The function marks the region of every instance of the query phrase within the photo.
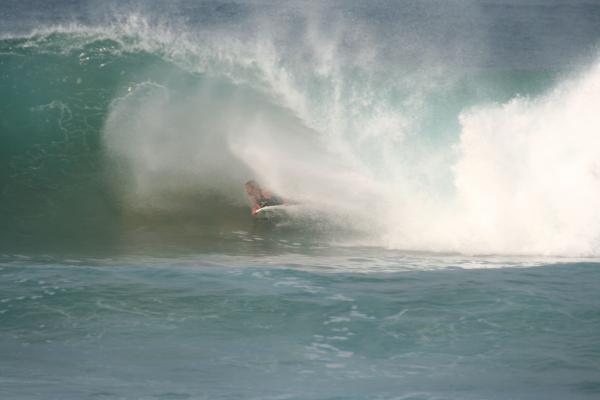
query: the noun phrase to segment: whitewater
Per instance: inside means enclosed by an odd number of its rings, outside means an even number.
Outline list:
[[[0,391],[0,397],[14,399],[540,399],[592,399],[600,394],[600,274],[600,112],[600,5],[586,1],[359,1],[305,2],[223,1],[123,2],[6,0],[0,8]],[[243,183],[251,179],[295,203],[283,219],[253,219]]]

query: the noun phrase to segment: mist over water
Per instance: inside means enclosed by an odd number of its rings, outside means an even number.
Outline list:
[[[553,2],[541,7],[532,3],[468,2],[359,3],[177,3],[69,4],[55,14],[48,5],[36,19],[15,3],[4,12],[22,23],[3,27],[2,65],[9,66],[3,86],[21,101],[2,105],[8,115],[3,162],[3,209],[26,235],[53,220],[78,233],[100,223],[110,227],[108,237],[154,220],[185,220],[219,236],[223,225],[245,229],[249,226],[243,183],[250,178],[305,206],[309,215],[318,209],[320,222],[335,227],[325,241],[440,252],[598,256],[600,214],[591,205],[599,201],[597,133],[600,122],[593,109],[599,95],[596,21],[599,12],[590,4]],[[38,219],[20,208],[24,198],[40,211]],[[348,241],[343,231],[361,232]],[[24,123],[33,115],[38,127]],[[25,69],[14,67],[26,58]],[[36,78],[49,88],[35,86]],[[568,27],[578,20],[577,31]]]

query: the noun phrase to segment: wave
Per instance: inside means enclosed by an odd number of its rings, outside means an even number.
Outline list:
[[[592,205],[600,199],[597,130],[600,123],[592,108],[598,102],[599,63],[579,72],[545,68],[465,68],[430,58],[418,61],[397,56],[385,63],[375,43],[376,34],[360,39],[342,23],[328,29],[303,22],[286,29],[270,27],[264,32],[225,32],[220,25],[187,32],[132,15],[115,24],[98,27],[78,25],[54,27],[0,40],[3,124],[0,213],[9,223],[0,234],[5,244],[60,236],[67,240],[81,236],[118,242],[142,229],[165,233],[184,230],[182,224],[207,234],[248,228],[252,224],[242,183],[251,178],[298,202],[324,211],[329,237],[321,240],[339,240],[342,230],[362,233],[350,243],[414,250],[474,253],[597,256],[600,233],[599,214]]]

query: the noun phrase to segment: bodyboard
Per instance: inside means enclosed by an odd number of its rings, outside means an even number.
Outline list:
[[[273,206],[266,206],[259,209],[254,216],[258,219],[270,220],[286,218],[289,216],[288,211],[290,206],[284,205],[275,205]]]

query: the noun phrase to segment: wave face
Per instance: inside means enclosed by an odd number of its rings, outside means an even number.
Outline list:
[[[0,154],[0,217],[5,221],[0,236],[4,248],[56,242],[79,248],[86,243],[118,245],[128,241],[190,243],[223,239],[224,233],[252,228],[242,183],[251,178],[306,206],[307,212],[292,231],[308,240],[319,225],[319,240],[439,252],[599,256],[600,213],[594,205],[600,201],[600,117],[595,108],[600,100],[600,66],[594,48],[600,36],[599,7],[583,3],[522,4],[408,2],[404,8],[384,2],[369,6],[345,2],[325,5],[206,2],[194,5],[179,1],[169,5],[130,2],[99,7],[47,4],[37,17],[12,3],[0,42],[1,133]],[[576,32],[568,29],[575,20],[582,29]],[[544,16],[529,24],[531,14]]]

